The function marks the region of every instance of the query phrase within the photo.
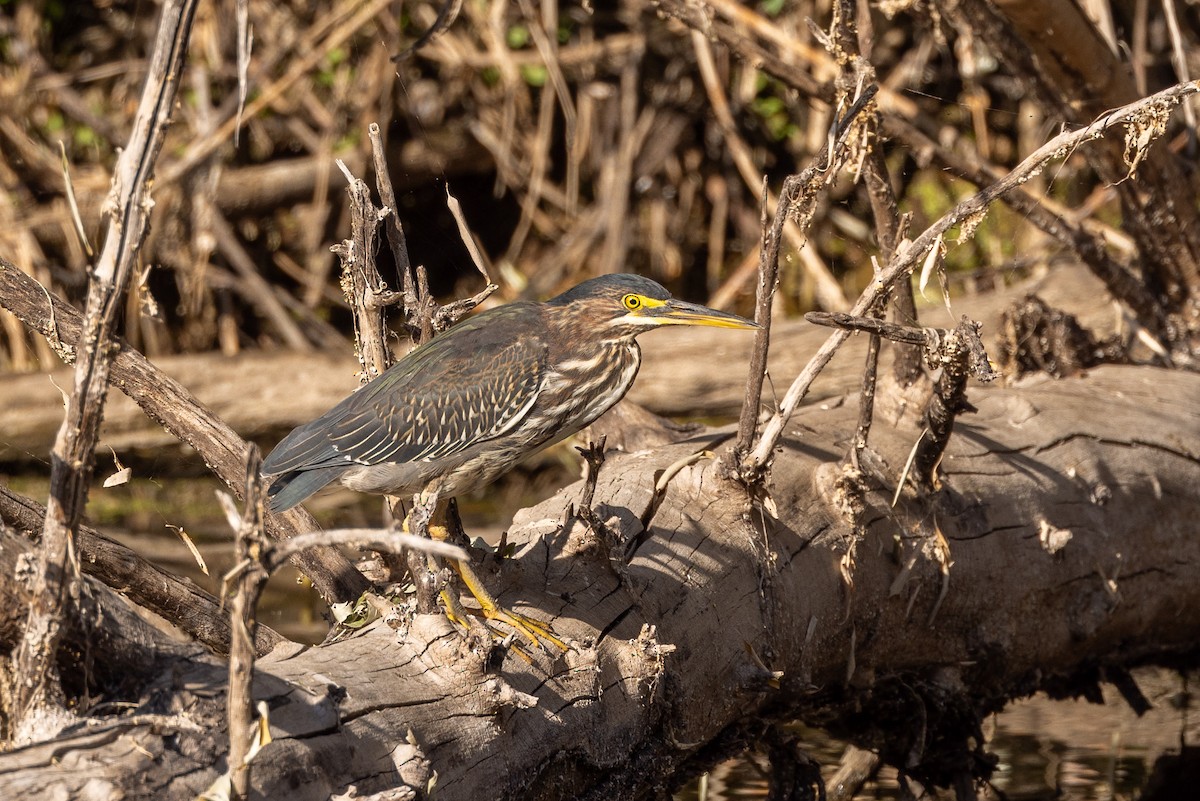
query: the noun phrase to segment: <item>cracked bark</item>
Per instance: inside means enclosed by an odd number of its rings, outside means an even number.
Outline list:
[[[580,521],[563,528],[564,511],[584,490],[579,483],[518,516],[510,530],[518,558],[490,564],[486,579],[505,603],[553,620],[556,630],[580,643],[579,651],[490,667],[438,616],[416,616],[405,640],[381,623],[345,641],[307,650],[284,644],[260,661],[254,694],[271,702],[274,740],[254,763],[254,794],[322,799],[355,783],[359,794],[403,786],[422,798],[436,770],[438,798],[650,798],[761,733],[762,722],[797,717],[829,728],[928,782],[951,784],[966,764],[981,764],[966,739],[981,716],[1042,685],[1090,693],[1104,670],[1192,654],[1200,634],[1200,540],[1194,537],[1200,464],[1199,376],[1150,368],[1106,367],[1064,381],[1032,380],[1017,388],[971,390],[976,412],[959,419],[942,463],[943,496],[954,501],[935,510],[953,560],[942,609],[931,624],[927,618],[944,583],[940,566],[911,541],[916,558],[901,583],[892,545],[930,514],[905,500],[893,511],[887,487],[866,493],[856,526],[841,516],[826,491],[858,412],[851,403],[805,407],[790,423],[767,487],[779,516],[747,518],[741,494],[723,484],[711,459],[683,467],[672,481],[641,547],[619,572]],[[203,653],[191,652],[152,674],[132,717],[101,719],[107,739],[92,729],[0,756],[0,776],[13,792],[34,797],[54,784],[78,792],[88,782],[103,782],[133,798],[185,798],[206,787],[222,765],[225,667]],[[717,434],[706,432],[670,446],[610,458],[598,477],[593,507],[620,542],[638,538],[657,472],[710,445]],[[916,430],[876,427],[872,443],[888,464],[901,465]],[[1070,537],[1055,550],[1040,534],[1047,526]],[[840,565],[849,543],[858,543],[846,584]]]

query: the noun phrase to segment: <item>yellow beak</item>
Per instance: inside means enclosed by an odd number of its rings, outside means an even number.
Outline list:
[[[650,315],[661,325],[690,325],[737,329],[756,329],[761,327],[757,324],[739,316],[719,311],[702,305],[671,299],[662,306],[652,310]]]

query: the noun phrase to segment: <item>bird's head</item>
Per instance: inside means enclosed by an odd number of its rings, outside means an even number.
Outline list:
[[[631,337],[651,328],[669,325],[686,325],[741,329],[759,329],[756,323],[738,316],[673,298],[664,287],[645,277],[629,274],[609,274],[587,280],[547,302],[548,306],[563,308],[572,318],[574,322],[603,340],[614,337]]]

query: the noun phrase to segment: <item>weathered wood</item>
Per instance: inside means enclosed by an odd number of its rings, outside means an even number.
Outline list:
[[[103,581],[136,604],[168,620],[217,654],[228,653],[230,640],[229,623],[219,600],[187,578],[177,576],[148,561],[136,552],[85,525],[80,525],[76,540],[81,571]],[[45,517],[45,507],[0,485],[0,522],[28,534],[31,542]],[[268,651],[284,639],[268,627],[260,625],[255,634],[256,648],[261,652]]]
[[[255,760],[254,785],[265,797],[324,798],[353,784],[361,795],[407,784],[421,798],[436,770],[438,799],[653,798],[675,779],[709,764],[766,719],[796,716],[881,751],[886,762],[906,764],[921,781],[948,783],[974,758],[967,740],[981,716],[1040,686],[1093,687],[1097,669],[1190,654],[1200,635],[1200,540],[1194,536],[1200,478],[1200,376],[1151,368],[1106,367],[1067,381],[1032,380],[1017,388],[971,390],[978,413],[962,417],[942,464],[945,488],[934,505],[891,504],[889,487],[868,492],[855,522],[842,518],[834,475],[857,415],[852,402],[804,406],[790,424],[767,485],[779,516],[766,514],[720,480],[710,459],[677,473],[628,563],[621,554],[638,540],[656,477],[665,467],[714,443],[711,434],[645,453],[611,457],[600,470],[594,507],[610,527],[602,533],[563,523],[564,507],[578,499],[580,484],[519,515],[508,534],[520,552],[489,572],[502,601],[554,621],[555,629],[581,644],[575,653],[538,656],[532,666],[510,655],[496,671],[437,615],[413,619],[406,638],[382,624],[330,646],[274,653],[263,659],[256,694],[271,701],[274,741]],[[127,798],[186,798],[203,789],[221,769],[224,671],[205,657],[177,662],[150,694],[169,692],[179,713],[172,720],[109,722],[105,741],[89,732],[0,756],[0,780],[13,792],[34,798],[54,782],[74,793],[97,777]],[[895,471],[918,431],[875,427],[871,443]],[[936,535],[949,547],[948,574],[932,554]]]
[[[85,312],[71,391],[51,454],[50,489],[24,635],[12,657],[13,663],[3,694],[10,742],[29,742],[57,732],[70,721],[54,663],[64,620],[75,611],[75,569],[71,563],[76,536],[87,500],[97,440],[105,406],[119,320],[137,256],[149,225],[150,189],[156,158],[163,145],[183,67],[196,6],[195,0],[175,0],[164,4],[131,136],[114,169],[107,231],[101,251],[90,274]]]
[[[1064,0],[969,0],[959,3],[938,3],[949,22],[985,43],[992,52],[1007,54],[1007,67],[1041,98],[1051,114],[1067,122],[1082,123],[1132,101],[1139,96],[1130,66],[1108,43],[1078,3]],[[1138,277],[1171,321],[1163,330],[1167,347],[1185,360],[1200,333],[1200,317],[1190,300],[1200,292],[1200,228],[1186,159],[1161,146],[1132,149],[1118,138],[1108,137],[1081,151],[1106,184],[1112,187],[1121,203],[1122,229],[1136,241],[1141,258],[1137,262]],[[1126,283],[1137,294],[1129,300],[1135,308],[1145,294],[1142,287]],[[1155,125],[1147,117],[1133,123],[1141,132]]]

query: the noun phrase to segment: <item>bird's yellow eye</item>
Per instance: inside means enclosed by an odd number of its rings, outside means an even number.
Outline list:
[[[639,309],[644,304],[640,296],[633,294],[628,294],[623,297],[623,305],[628,309],[632,311]]]

